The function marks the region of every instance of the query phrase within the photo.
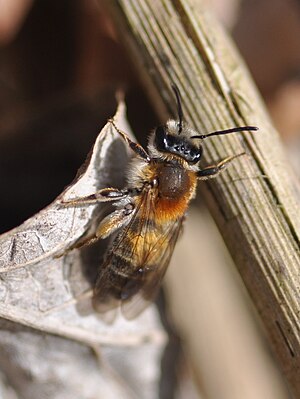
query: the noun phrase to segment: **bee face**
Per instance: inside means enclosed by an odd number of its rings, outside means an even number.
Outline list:
[[[191,129],[184,127],[178,125],[178,122],[171,120],[166,123],[166,125],[157,127],[154,132],[153,144],[156,150],[163,153],[169,154],[173,154],[181,158],[191,165],[198,163],[201,157],[202,153],[202,148],[200,144],[192,142],[190,138],[194,133]]]

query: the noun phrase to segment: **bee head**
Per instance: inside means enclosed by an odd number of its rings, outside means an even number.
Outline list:
[[[193,165],[200,161],[202,153],[202,148],[199,142],[194,142],[191,140],[191,136],[197,133],[183,124],[183,115],[180,94],[178,87],[173,83],[172,88],[176,97],[177,107],[178,121],[170,120],[165,125],[159,126],[155,129],[153,143],[156,150],[163,153],[176,155],[185,160],[188,164]]]
[[[192,129],[186,128],[181,125],[179,134],[178,121],[171,120],[167,122],[167,124],[162,126],[158,126],[155,130],[154,135],[154,144],[157,150],[164,153],[168,153],[176,155],[180,157],[190,164],[192,165],[197,163],[200,159],[202,154],[202,146],[197,143],[193,143],[191,139],[188,137],[191,130]]]
[[[153,153],[165,153],[166,155],[171,154],[178,156],[192,166],[199,162],[203,152],[201,144],[199,140],[203,140],[208,137],[219,135],[221,135],[243,131],[254,131],[259,129],[257,127],[249,126],[237,127],[229,129],[217,131],[203,135],[199,135],[194,130],[183,124],[183,115],[180,94],[178,87],[173,83],[172,88],[176,97],[177,105],[178,121],[173,120],[169,120],[165,125],[159,126],[156,128],[152,137],[150,148]]]
[[[171,154],[176,155],[188,163],[191,167],[200,161],[203,152],[201,142],[200,140],[204,140],[208,137],[244,131],[258,130],[258,128],[254,126],[243,126],[235,127],[231,129],[221,130],[206,134],[199,134],[183,123],[183,116],[180,95],[178,87],[173,83],[172,88],[176,97],[177,105],[178,121],[170,120],[164,125],[158,126],[151,137],[149,145],[149,150],[155,157],[162,153],[166,155]]]

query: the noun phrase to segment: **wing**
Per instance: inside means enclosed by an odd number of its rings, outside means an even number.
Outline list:
[[[156,204],[157,194],[155,189],[150,189],[135,198],[135,209],[132,213],[130,222],[122,229],[113,242],[101,267],[96,283],[94,293],[94,307],[101,313],[114,309],[121,305],[122,312],[127,319],[132,319],[141,313],[153,300],[158,291],[162,279],[169,263],[182,226],[183,217],[158,225],[156,221]]]
[[[152,263],[152,267],[148,270],[144,268],[140,280],[140,288],[135,295],[123,301],[121,305],[122,312],[127,319],[132,319],[138,316],[150,303],[154,301],[160,288],[161,281],[165,274],[173,253],[182,225],[183,218],[172,224],[156,242],[155,246],[159,254],[154,257],[149,254],[149,260],[153,259],[156,263]]]

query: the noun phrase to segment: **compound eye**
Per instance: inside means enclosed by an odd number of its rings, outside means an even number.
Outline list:
[[[174,147],[174,146],[176,142],[176,140],[174,136],[170,135],[167,134],[165,138],[166,143],[168,148],[170,148]]]
[[[202,147],[198,148],[191,148],[189,154],[191,164],[192,163],[196,163],[200,160],[202,153]]]
[[[166,130],[165,126],[158,126],[155,131],[155,143],[158,150],[165,150],[166,148]]]

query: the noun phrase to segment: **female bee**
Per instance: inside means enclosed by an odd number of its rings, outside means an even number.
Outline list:
[[[147,150],[133,141],[115,125],[114,121],[110,120],[115,129],[119,133],[135,154],[129,170],[126,187],[121,190],[113,188],[105,188],[91,195],[70,201],[73,205],[83,205],[93,203],[111,201],[116,210],[102,220],[96,231],[96,238],[105,238],[113,234],[113,238],[99,271],[94,290],[93,303],[96,310],[102,313],[120,306],[123,314],[128,320],[136,317],[155,297],[172,255],[190,201],[194,198],[198,180],[204,180],[215,177],[234,159],[243,154],[226,158],[216,165],[200,169],[199,164],[202,153],[201,140],[213,136],[243,131],[255,131],[257,127],[247,126],[234,128],[201,135],[183,123],[183,116],[178,86],[172,85],[177,101],[178,121],[170,120],[164,125],[157,127],[150,135]]]

